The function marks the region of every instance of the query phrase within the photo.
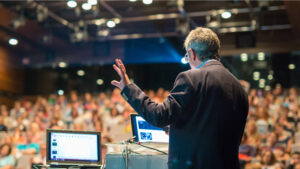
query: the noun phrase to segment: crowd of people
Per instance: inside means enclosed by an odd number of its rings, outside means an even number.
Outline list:
[[[21,168],[23,166],[17,165],[21,160],[23,156],[30,156],[27,160],[30,165],[35,163],[46,164],[46,137],[45,132],[47,128],[56,129],[82,130],[93,131],[102,131],[102,143],[113,142],[119,142],[131,136],[130,114],[135,112],[126,102],[122,97],[118,88],[110,92],[103,92],[94,95],[87,93],[80,95],[75,91],[71,91],[69,95],[57,95],[53,94],[47,97],[38,96],[33,99],[24,97],[23,99],[17,100],[12,108],[8,108],[1,104],[0,113],[0,169]],[[300,118],[300,97],[296,88],[283,89],[279,84],[271,91],[265,91],[261,89],[251,89],[249,92],[249,110],[247,122],[244,135],[239,150],[239,154],[240,164],[242,168],[251,169],[261,168],[266,169],[300,169],[300,134],[297,138]],[[157,102],[161,102],[168,96],[169,92],[161,88],[156,91],[151,90],[145,91],[149,96]]]

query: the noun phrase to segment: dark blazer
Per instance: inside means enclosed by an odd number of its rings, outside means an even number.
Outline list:
[[[194,69],[183,72],[178,75],[175,81],[174,86],[169,95],[163,102],[159,104],[154,102],[140,89],[134,84],[129,84],[122,90],[121,94],[128,102],[146,121],[155,126],[162,127],[170,124],[169,158],[168,165],[170,169],[197,169],[239,169],[238,150],[245,126],[248,110],[248,100],[247,95],[237,79],[218,61],[212,60],[199,69]]]

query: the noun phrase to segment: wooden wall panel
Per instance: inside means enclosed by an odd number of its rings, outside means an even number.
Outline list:
[[[17,96],[23,94],[24,81],[23,70],[23,69],[19,67],[17,62],[16,61],[16,56],[6,48],[4,46],[0,46],[0,104],[4,104],[10,106],[12,105],[14,101]]]

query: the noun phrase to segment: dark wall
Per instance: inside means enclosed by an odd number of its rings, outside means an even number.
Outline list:
[[[18,95],[23,94],[24,80],[23,73],[23,69],[17,66],[18,62],[16,58],[12,52],[8,49],[0,44],[0,104],[12,105],[14,100]]]

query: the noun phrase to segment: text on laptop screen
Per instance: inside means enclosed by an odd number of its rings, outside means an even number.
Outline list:
[[[133,119],[133,129],[134,134],[136,137],[136,141],[143,142],[151,142],[164,143],[168,143],[169,141],[169,137],[163,129],[153,126],[147,122],[140,116],[133,116],[132,121]]]
[[[52,132],[50,135],[50,150],[49,154],[50,160],[57,161],[84,161],[95,162],[99,161],[99,154],[98,149],[99,143],[98,145],[99,140],[98,136],[96,134],[92,134],[70,133],[66,133]]]

